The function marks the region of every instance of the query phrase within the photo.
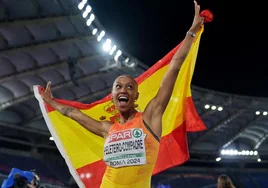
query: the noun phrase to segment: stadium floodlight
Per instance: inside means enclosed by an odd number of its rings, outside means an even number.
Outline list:
[[[95,18],[95,15],[93,14],[91,14],[89,18],[89,20],[91,20],[93,22]]]
[[[97,38],[98,43],[99,42],[100,42],[102,38],[99,36]]]
[[[119,57],[120,56],[115,55],[114,58],[115,61],[117,61]]]
[[[86,4],[87,2],[87,0],[82,0],[82,2],[80,3]]]
[[[221,157],[219,157],[215,159],[217,160],[215,161],[219,162],[221,159]]]
[[[78,5],[79,10],[82,10],[85,4],[82,2],[81,1]]]
[[[98,37],[97,36],[97,41],[101,41],[105,34],[105,31],[101,31]]]
[[[53,141],[55,139],[51,136],[49,139],[49,140]]]
[[[268,113],[267,111],[264,111],[263,114],[265,117]]]
[[[119,49],[116,53],[117,56],[121,56],[122,55],[122,51],[120,50]]]
[[[237,150],[226,150],[224,149],[220,151],[221,155],[236,155],[234,156],[239,155],[245,156],[248,155],[252,155],[250,156],[254,155],[258,155],[258,151],[256,151],[250,150],[252,151],[246,150],[239,151]]]
[[[261,159],[259,158],[256,160],[259,162],[261,162]]]
[[[233,153],[233,155],[238,155],[238,150],[234,150]]]
[[[89,14],[90,13],[92,9],[93,8],[89,5],[87,5],[86,10]]]
[[[108,52],[109,50],[110,52],[111,46],[111,41],[112,43],[111,39],[106,39],[106,41],[103,46],[103,50]]]
[[[93,35],[97,35],[96,34],[98,30],[97,28],[94,28],[92,32]]]
[[[124,62],[124,64],[128,67],[133,68],[131,67],[135,67],[136,63],[137,62],[132,59],[133,60],[131,60],[127,57]],[[175,99],[174,98],[174,100],[175,100]]]
[[[218,106],[218,111],[222,111],[223,109],[224,108],[220,106],[219,108]]]
[[[90,26],[95,18],[95,15],[93,14],[91,14],[89,18],[90,19],[88,19],[86,24],[88,25],[86,26]],[[102,38],[102,37],[101,36],[101,38]]]
[[[256,115],[260,115],[260,111],[256,111],[255,113]]]
[[[215,108],[217,107],[213,105],[211,108],[213,110],[217,109]]]
[[[129,64],[129,67],[133,67],[137,64],[135,62],[131,62],[133,63]]]
[[[86,23],[88,27],[89,26],[93,23],[92,22],[89,18]]]
[[[88,16],[88,12],[86,11],[84,11],[82,15],[84,19],[85,18]]]
[[[105,35],[105,31],[102,30],[99,36],[102,37],[106,36]]]
[[[203,107],[205,107],[205,109],[209,109],[210,107],[211,106],[207,104]]]
[[[114,59],[116,62],[121,55],[122,55],[122,51],[120,50],[119,49],[116,53],[115,57],[114,55]]]
[[[118,46],[114,45],[113,46],[109,53],[110,55],[114,55],[113,54],[115,51],[117,47]]]
[[[91,11],[92,10],[91,6],[87,5],[86,9],[83,13],[82,15],[84,19],[85,18],[86,18]]]

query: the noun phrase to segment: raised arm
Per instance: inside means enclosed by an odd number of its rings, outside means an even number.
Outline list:
[[[161,132],[162,128],[161,125],[162,116],[167,106],[173,91],[174,86],[181,67],[188,54],[190,50],[195,37],[195,33],[199,30],[204,21],[204,18],[200,16],[200,6],[194,0],[195,12],[194,19],[192,25],[186,35],[180,47],[177,51],[173,57],[171,61],[167,72],[158,91],[157,95],[153,98],[147,106],[144,112],[144,119],[158,136],[161,136]]]
[[[95,120],[92,118],[83,113],[78,109],[71,106],[66,105],[59,103],[53,99],[51,92],[50,85],[52,83],[48,82],[45,91],[42,92],[41,95],[44,101],[46,102],[56,110],[58,111],[65,116],[66,116],[76,121],[77,122],[89,131],[97,135],[105,138],[110,128],[111,124],[110,122],[103,122]]]

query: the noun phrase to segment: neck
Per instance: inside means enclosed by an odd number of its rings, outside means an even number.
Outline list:
[[[137,112],[135,109],[132,109],[132,110],[125,112],[120,112],[120,123],[122,124],[126,123],[130,120],[133,119],[133,118]]]

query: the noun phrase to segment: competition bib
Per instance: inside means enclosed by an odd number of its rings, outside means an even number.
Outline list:
[[[146,164],[145,140],[146,135],[144,134],[142,129],[140,128],[131,128],[133,129],[129,129],[120,131],[112,132],[107,138],[105,142],[104,149],[104,162],[108,165],[112,167],[121,167],[125,166],[142,165]]]

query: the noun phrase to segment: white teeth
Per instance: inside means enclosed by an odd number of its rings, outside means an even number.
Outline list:
[[[119,99],[124,99],[128,100],[128,98],[124,96],[120,96],[122,97],[119,97]]]

